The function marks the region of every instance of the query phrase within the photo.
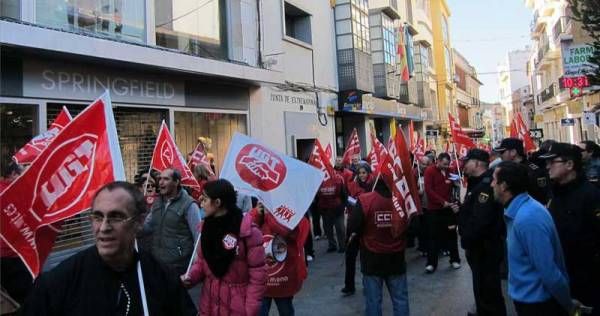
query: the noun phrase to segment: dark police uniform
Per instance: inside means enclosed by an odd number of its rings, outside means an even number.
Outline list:
[[[540,167],[534,163],[524,159],[521,163],[527,167],[528,173],[529,184],[528,185],[528,194],[543,205],[546,205],[549,199],[550,193],[550,184],[548,174],[546,169]]]
[[[585,305],[594,307],[594,315],[600,315],[600,191],[581,176],[566,185],[553,185],[553,197],[549,203],[548,208],[552,216],[560,238],[567,268],[569,274],[571,294],[573,298],[577,299]]]
[[[480,176],[469,178],[468,183],[467,194],[459,213],[459,232],[461,236],[461,245],[465,250],[466,257],[472,271],[473,288],[478,315],[507,315],[501,288],[501,280],[500,267],[504,252],[503,240],[505,235],[502,206],[494,200],[493,190],[491,186],[493,169],[490,169]]]

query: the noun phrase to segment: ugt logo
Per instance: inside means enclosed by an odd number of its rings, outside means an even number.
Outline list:
[[[174,151],[172,147],[169,143],[169,142],[165,141],[162,145],[160,151],[160,156],[163,166],[171,166],[173,165],[174,155]]]
[[[241,149],[236,159],[236,169],[241,179],[258,189],[264,191],[270,191],[280,186],[284,180],[287,172],[287,168],[282,160],[277,154],[266,148],[260,145],[254,144],[248,144]]]

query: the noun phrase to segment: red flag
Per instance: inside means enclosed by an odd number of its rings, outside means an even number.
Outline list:
[[[381,178],[391,190],[394,208],[399,216],[399,227],[400,232],[405,231],[408,226],[410,217],[417,213],[419,208],[420,202],[418,196],[418,191],[415,178],[412,173],[412,169],[410,160],[408,156],[408,149],[404,140],[404,136],[400,128],[390,145],[382,160],[381,171]]]
[[[70,113],[64,105],[61,111],[54,121],[49,127],[47,131],[35,137],[15,153],[13,160],[19,164],[31,164],[35,159],[51,142],[56,136],[72,119]]]
[[[360,144],[356,128],[354,128],[350,137],[344,153],[342,162],[345,166],[346,165],[350,164],[353,155],[359,155],[361,151]]]
[[[517,130],[517,126],[514,117],[510,124],[510,137],[513,138],[518,138],[518,134],[519,134]]]
[[[381,163],[387,154],[387,150],[384,145],[380,142],[372,131],[371,131],[370,135],[371,139],[372,148],[369,154],[371,168],[373,173],[375,174],[379,172],[380,166]]]
[[[199,184],[193,175],[190,169],[186,164],[173,139],[164,120],[163,119],[161,126],[153,153],[151,164],[151,168],[161,172],[169,168],[173,168],[181,172],[181,183],[182,185],[194,188],[200,188]]]
[[[324,182],[334,177],[335,173],[332,165],[329,159],[327,159],[327,155],[323,149],[321,144],[318,139],[315,139],[315,143],[313,147],[313,150],[309,159],[308,163],[323,172],[325,176],[323,180]]]
[[[100,187],[109,182],[125,179],[123,164],[109,95],[106,93],[84,110],[61,131],[24,173],[0,194],[0,237],[11,249],[17,253],[33,276],[37,276],[54,243],[54,239],[48,240],[47,236],[54,236],[57,232],[48,232],[55,229],[51,224],[58,222],[82,212],[90,207],[93,196]]]
[[[530,135],[529,130],[525,124],[523,119],[520,113],[517,113],[516,121],[515,124],[517,127],[516,129],[518,133],[518,138],[522,139],[524,144],[524,148],[526,153],[537,150],[534,142]]]
[[[459,122],[449,113],[448,114],[451,130],[452,138],[455,144],[460,145],[466,147],[467,150],[476,147],[470,137],[463,132]],[[457,150],[458,152],[458,147]]]
[[[206,154],[205,147],[202,141],[199,141],[194,151],[193,152],[189,162],[188,161],[189,170],[193,170],[197,164],[203,164],[207,169],[210,173],[211,175],[215,175],[214,174],[210,165],[210,162]]]
[[[325,153],[328,160],[331,161],[332,157],[332,149],[331,144],[328,144],[325,150]]]
[[[421,160],[424,157],[425,153],[425,140],[419,137],[417,140],[416,145],[416,146],[413,153],[417,161]]]

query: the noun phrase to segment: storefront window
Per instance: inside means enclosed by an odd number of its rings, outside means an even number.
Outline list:
[[[219,173],[228,150],[230,142],[235,132],[247,134],[246,119],[246,115],[240,114],[207,113],[187,112],[175,112],[175,140],[182,154],[186,156],[194,150],[200,137],[201,137],[207,148],[207,153],[214,158],[215,172]]]
[[[226,56],[225,24],[226,26],[225,11],[225,4],[224,0],[214,0],[210,1],[202,0],[155,0],[156,45],[174,49],[199,56],[217,59],[224,59]]]
[[[37,107],[33,105],[7,104],[0,104],[0,170],[4,170],[5,166],[9,164],[14,154],[37,134]]]
[[[47,26],[59,28],[71,31],[85,32],[135,42],[145,42],[145,0],[42,0],[36,0],[36,9],[37,23]]]
[[[6,17],[16,19],[20,19],[20,0],[3,0],[1,1],[0,2],[0,17]]]

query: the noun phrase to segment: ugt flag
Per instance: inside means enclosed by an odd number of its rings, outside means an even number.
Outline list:
[[[309,164],[320,170],[324,173],[324,182],[334,177],[335,173],[332,165],[327,154],[323,149],[321,144],[318,139],[315,139],[315,144],[314,142],[313,150],[309,159],[308,164]]]
[[[56,136],[72,119],[70,113],[64,105],[61,111],[54,121],[49,127],[47,131],[35,137],[17,151],[13,157],[14,161],[19,164],[31,164],[37,156],[49,145]]]
[[[63,129],[22,175],[0,194],[0,238],[17,253],[33,276],[37,276],[55,241],[40,237],[49,236],[42,230],[55,228],[50,225],[75,215],[89,208],[94,194],[103,185],[113,181],[125,179],[124,170],[111,103],[109,95],[105,93],[82,112]]]
[[[343,165],[347,165],[351,163],[352,157],[356,155],[360,155],[361,152],[360,143],[357,132],[356,128],[354,128],[349,139],[347,144],[346,149],[343,155],[343,162],[342,160]]]
[[[220,174],[221,178],[226,179],[232,183],[236,189],[243,193],[257,196],[274,216],[281,225],[293,230],[303,217],[323,180],[324,176],[322,171],[302,162],[272,150],[260,142],[245,135],[236,133],[232,140]]]
[[[159,132],[151,161],[151,168],[161,172],[169,168],[177,169],[181,174],[181,184],[185,186],[200,188],[199,184],[193,175],[190,169],[186,164],[184,159],[177,147],[172,137],[164,120],[163,119]]]

